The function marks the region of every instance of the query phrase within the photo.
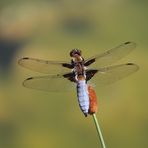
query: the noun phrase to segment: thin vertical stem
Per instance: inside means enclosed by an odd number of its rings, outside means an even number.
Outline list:
[[[99,139],[101,143],[102,148],[106,148],[105,144],[101,130],[97,119],[96,114],[91,115],[93,116],[94,121],[96,128],[99,138]]]

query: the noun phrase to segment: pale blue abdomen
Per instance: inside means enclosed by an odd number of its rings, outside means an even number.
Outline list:
[[[85,80],[79,80],[77,83],[77,94],[79,105],[81,109],[85,116],[87,116],[87,115],[89,111],[89,99],[87,87],[86,82]]]

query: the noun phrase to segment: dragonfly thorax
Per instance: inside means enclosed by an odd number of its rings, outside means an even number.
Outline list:
[[[75,75],[76,82],[77,81],[83,79],[83,81],[86,77],[85,70],[86,69],[84,65],[84,61],[83,57],[77,55],[76,54],[74,58],[73,56],[72,62],[74,69],[73,68]]]

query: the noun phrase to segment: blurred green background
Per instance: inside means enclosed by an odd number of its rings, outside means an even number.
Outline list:
[[[137,49],[118,63],[134,62],[140,66],[140,70],[134,74],[112,85],[101,88],[95,87],[97,93],[99,105],[99,110],[97,114],[98,119],[101,125],[103,134],[108,148],[148,148],[148,108],[148,92],[147,94],[148,72],[148,50],[147,52],[148,44],[148,1],[144,0],[87,0],[33,0],[1,0],[0,3],[0,148],[47,148],[51,147],[58,148],[80,148],[99,147],[97,134],[91,117],[85,118],[81,112],[78,105],[75,90],[71,93],[50,93],[27,89],[22,86],[22,81],[26,78],[32,76],[40,75],[41,74],[24,69],[17,64],[19,58],[26,56],[43,59],[58,60],[70,60],[69,55],[69,51],[73,48],[81,48],[85,58],[102,52],[126,41],[133,41],[137,43]]]

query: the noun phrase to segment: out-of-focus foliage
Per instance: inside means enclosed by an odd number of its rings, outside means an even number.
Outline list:
[[[140,67],[139,71],[123,80],[109,86],[98,88],[96,83],[96,91],[98,96],[99,106],[99,110],[97,115],[100,122],[107,146],[111,148],[117,147],[122,148],[148,148],[148,143],[147,139],[148,135],[148,109],[147,111],[148,102],[147,85],[148,79],[147,75],[148,71],[147,65],[148,47],[147,41],[148,27],[148,2],[144,0],[106,0],[102,1],[92,0],[52,0],[48,1],[44,0],[40,1],[30,0],[26,1],[18,0],[1,0],[0,3],[0,147],[5,148],[47,148],[52,147],[57,148],[66,147],[70,148],[81,147],[89,148],[90,147],[98,147],[97,134],[91,117],[85,118],[80,111],[77,101],[75,89],[72,93],[51,93],[41,92],[24,88],[21,83],[28,76],[41,75],[18,66],[17,62],[19,58],[26,56],[44,59],[57,60],[70,60],[69,55],[69,51],[73,48],[78,48],[82,49],[84,57],[88,57],[100,53],[121,43],[130,40],[135,41],[138,45],[136,50],[118,63],[132,62],[137,63]]]

